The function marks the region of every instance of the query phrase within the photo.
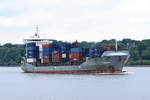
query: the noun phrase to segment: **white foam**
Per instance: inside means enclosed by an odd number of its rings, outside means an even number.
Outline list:
[[[94,73],[97,75],[125,75],[134,74],[134,72],[116,72],[112,73]]]

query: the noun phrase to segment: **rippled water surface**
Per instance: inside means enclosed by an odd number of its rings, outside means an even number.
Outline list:
[[[55,74],[36,74],[22,73],[21,69],[18,67],[0,67],[0,100],[150,100],[150,67],[127,67],[123,69],[129,72],[134,72],[134,74],[122,75],[85,75]]]

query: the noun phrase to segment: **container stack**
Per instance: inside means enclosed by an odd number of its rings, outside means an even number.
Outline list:
[[[90,48],[89,51],[89,57],[93,58],[98,57],[100,57],[104,51],[102,48]]]
[[[89,48],[84,48],[83,51],[83,57],[89,57]]]
[[[36,62],[39,64],[47,64],[45,65],[54,64],[69,64],[73,62],[74,63],[80,63],[84,62],[87,58],[91,58],[100,57],[104,51],[111,50],[111,48],[109,47],[104,46],[100,47],[90,48],[79,48],[79,46],[77,42],[70,44],[72,43],[63,42],[59,41],[53,41],[55,42],[44,44],[46,43],[38,43],[40,44],[32,43],[28,43],[26,47],[27,51],[26,50],[27,58],[27,62],[31,63]]]
[[[43,51],[42,55],[43,53],[43,58],[41,60],[42,63],[50,63],[51,61],[52,53],[53,47],[52,49],[52,44],[44,44],[42,45]]]
[[[62,58],[61,54],[59,50],[54,50],[52,53],[52,62],[55,63],[60,63],[61,62],[61,58]]]
[[[69,59],[70,47],[71,49],[70,44],[66,43],[63,43],[61,47],[61,52],[62,58],[62,62],[69,62]]]
[[[28,43],[26,46],[26,50],[27,62],[30,63],[36,62],[36,61],[39,57],[39,47],[35,45],[37,44],[33,43]]]
[[[71,62],[82,62],[83,60],[83,55],[82,51],[83,53],[83,48],[71,48],[70,55],[69,53],[69,58]]]

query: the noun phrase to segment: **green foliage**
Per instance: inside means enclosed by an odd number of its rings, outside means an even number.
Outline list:
[[[148,60],[150,60],[150,46],[149,46],[144,50],[143,50],[142,54],[142,58]]]
[[[132,46],[134,47],[130,47],[129,50],[131,57],[132,60],[136,60],[140,59],[139,50],[138,52],[138,47],[136,46]]]
[[[150,39],[139,41],[128,39],[123,39],[122,41],[118,41],[118,45],[121,46],[126,46],[130,49],[129,50],[131,56],[129,61],[128,64],[134,65],[141,64],[139,65],[146,64],[150,64]],[[7,65],[20,65],[22,55],[23,57],[25,53],[25,49],[23,45],[7,43],[8,44],[0,45],[0,63],[1,67],[3,65],[9,66]],[[80,42],[77,41],[73,42],[75,44],[79,46],[79,47],[88,48],[103,46],[114,46],[115,44],[115,39],[110,39],[112,40],[105,40],[97,42],[88,42],[84,41]],[[56,40],[55,42],[57,42]]]
[[[25,51],[23,45],[13,45],[9,43],[10,44],[6,44],[2,46],[0,46],[0,65],[19,65],[21,60],[21,57],[24,55]]]

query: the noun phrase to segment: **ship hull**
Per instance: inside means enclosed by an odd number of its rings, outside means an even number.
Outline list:
[[[70,66],[39,66],[37,67],[31,64],[26,63],[22,64],[22,67],[21,67],[24,72],[31,73],[52,73],[69,74],[78,74],[95,73],[107,73],[122,72],[123,66],[125,66],[125,64],[129,57],[128,52],[124,52],[124,54],[122,55],[117,56],[119,55],[117,55],[113,56],[109,54],[112,54],[112,52],[105,52],[107,53],[103,53],[105,54],[101,56],[103,57],[92,58],[87,60],[78,66],[77,65],[73,66],[69,65]]]

